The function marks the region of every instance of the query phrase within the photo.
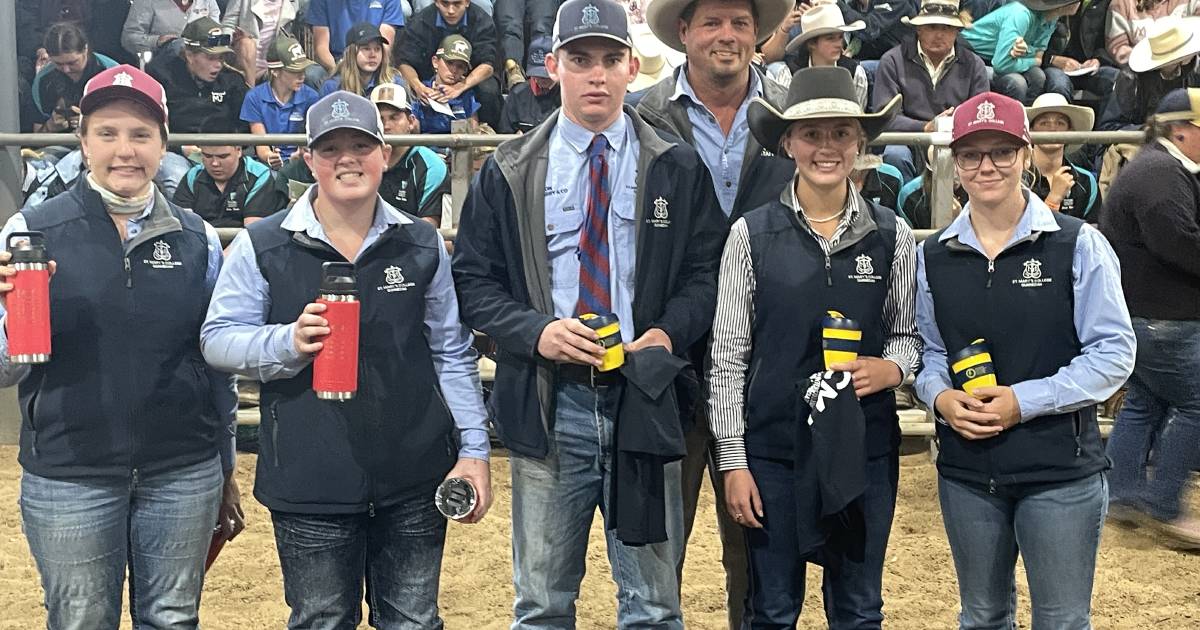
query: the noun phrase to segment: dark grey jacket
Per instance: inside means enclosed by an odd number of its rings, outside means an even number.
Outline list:
[[[926,123],[945,110],[989,89],[987,70],[983,60],[960,39],[955,42],[955,58],[949,62],[951,66],[935,88],[928,71],[919,56],[915,37],[909,37],[883,55],[875,74],[872,110],[877,112],[896,94],[903,94],[901,109],[886,130],[898,132],[921,132]]]

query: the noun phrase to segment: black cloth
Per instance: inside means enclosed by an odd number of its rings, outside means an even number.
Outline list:
[[[533,41],[543,36],[547,37],[551,36],[558,7],[561,3],[557,0],[498,0],[494,3],[495,23],[500,35],[502,59],[511,59],[524,67],[527,50],[525,34],[527,23],[529,28],[529,41]]]
[[[897,46],[884,54],[875,73],[872,91],[872,108],[878,112],[897,94],[903,95],[898,115],[888,125],[887,131],[908,132],[922,132],[926,123],[945,110],[989,89],[986,64],[959,36],[954,45],[955,56],[935,87],[925,65],[920,57],[915,36],[907,37]]]
[[[940,241],[944,228],[923,242],[926,277],[933,302],[937,328],[950,357],[982,337],[989,347],[998,384],[1007,385],[1052,376],[1080,354],[1081,348],[1074,322],[1073,264],[1078,234],[1086,225],[1078,219],[1057,213],[1053,215],[1061,229],[1036,233],[1004,250],[993,261],[955,238]],[[1095,405],[1072,412],[1042,416],[1019,423],[996,436],[982,440],[967,440],[943,422],[936,425],[940,448],[937,465],[941,476],[990,488],[1012,484],[1049,483],[1079,479],[1100,472],[1108,467],[1096,419]]]
[[[385,171],[379,187],[379,194],[385,201],[394,207],[415,216],[423,218],[428,217],[441,218],[443,197],[450,194],[450,180],[446,166],[442,158],[427,147],[409,147],[402,159],[394,166]]]
[[[170,130],[175,133],[211,133],[217,130],[227,133],[246,133],[249,125],[240,119],[240,111],[248,88],[241,74],[226,67],[221,70],[213,82],[202,82],[191,74],[184,59],[176,55],[159,55],[148,65],[146,71],[164,86],[167,101]]]
[[[786,52],[784,58],[790,73],[793,74],[801,69],[809,67],[810,61],[810,53],[807,45],[803,45],[790,52]],[[836,62],[837,67],[840,67],[848,71],[853,78],[860,64],[858,61],[849,57],[842,55]]]
[[[45,122],[59,105],[61,99],[64,112],[69,112],[71,107],[77,107],[82,97],[84,87],[89,80],[109,67],[116,65],[115,61],[106,57],[102,58],[93,52],[89,57],[79,81],[73,80],[65,73],[55,67],[51,69],[49,65],[35,77],[31,88],[35,106],[39,114],[40,122]]]
[[[177,205],[194,211],[215,227],[243,227],[246,218],[265,218],[287,207],[289,201],[286,186],[268,167],[250,157],[241,157],[237,169],[226,184],[224,190],[220,189],[202,164],[192,167],[177,187],[173,200]]]
[[[208,372],[200,350],[199,335],[209,300],[206,284],[209,245],[203,222],[195,215],[172,205],[158,195],[140,233],[124,245],[99,195],[81,177],[70,191],[23,212],[30,230],[42,231],[58,268],[49,288],[53,354],[49,362],[36,365],[18,387],[22,417],[19,460],[25,471],[48,478],[128,478],[133,470],[146,475],[208,461],[217,455],[217,439],[224,421],[215,407]]]
[[[626,545],[652,544],[667,541],[664,465],[686,456],[686,442],[678,414],[674,382],[681,372],[690,365],[686,359],[673,355],[662,347],[653,347],[638,351],[625,353],[625,364],[619,369],[624,379],[618,410],[615,414],[614,443],[615,460],[608,504],[608,527]]]
[[[1098,223],[1103,201],[1095,178],[1087,169],[1074,163],[1070,158],[1064,156],[1064,165],[1073,168],[1074,182],[1068,194],[1061,203],[1059,211],[1070,216],[1082,219],[1089,223],[1094,224]],[[1050,190],[1049,180],[1041,175],[1036,169],[1032,169],[1033,173],[1033,179],[1029,187],[1038,197],[1045,199]]]
[[[1184,68],[1178,76],[1169,79],[1165,78],[1157,71],[1136,73],[1126,68],[1121,69],[1116,79],[1113,97],[1109,99],[1107,105],[1096,126],[1097,130],[1113,131],[1126,129],[1131,130],[1139,128],[1145,124],[1148,116],[1154,113],[1161,98],[1174,89],[1189,87],[1200,87],[1200,64],[1193,62]]]
[[[526,133],[544,121],[561,106],[561,91],[557,84],[550,90],[540,95],[535,95],[529,81],[513,87],[504,103],[500,121],[497,130],[500,134]]]
[[[438,26],[440,16],[435,4],[414,13],[405,27],[397,34],[398,40],[393,52],[396,65],[403,64],[411,66],[423,81],[435,76],[431,61],[443,38],[452,34],[460,34],[472,44],[471,69],[483,64],[491,65],[496,74],[475,86],[475,94],[481,108],[477,113],[478,120],[487,123],[494,128],[499,124],[502,102],[499,76],[503,71],[503,64],[498,60],[496,27],[492,16],[475,4],[469,4],[464,18],[454,26]]]
[[[1155,142],[1146,146],[1121,170],[1110,189],[1099,227],[1113,246],[1121,262],[1122,283],[1130,314],[1136,317],[1173,320],[1200,320],[1200,233],[1200,181],[1160,144]]]
[[[1059,18],[1055,32],[1046,51],[1053,54],[1062,54],[1081,62],[1094,58],[1100,60],[1103,65],[1117,66],[1106,49],[1106,25],[1111,0],[1094,0],[1072,15]]]
[[[268,509],[315,514],[359,513],[392,506],[413,491],[427,488],[431,495],[458,458],[453,419],[441,393],[424,327],[426,292],[438,268],[442,239],[434,227],[415,218],[411,223],[391,225],[355,262],[361,308],[357,393],[352,400],[341,402],[320,401],[314,392],[312,364],[293,377],[262,383],[260,449],[254,494]],[[318,296],[323,261],[345,262],[343,257],[324,242],[282,228],[288,213],[280,213],[246,227],[269,292],[265,325],[290,323]]]
[[[901,22],[901,17],[917,15],[920,3],[915,0],[838,0],[837,5],[841,10],[846,24],[863,19],[867,28],[849,34],[851,38],[861,46],[855,57],[860,60],[880,59],[882,55],[895,46],[905,37],[914,32],[912,27]]]
[[[867,171],[859,192],[862,197],[884,207],[892,210],[900,214],[898,198],[902,183],[897,171],[890,169],[875,168]]]

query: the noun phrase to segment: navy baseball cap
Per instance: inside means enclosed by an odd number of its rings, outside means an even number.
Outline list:
[[[355,24],[346,32],[345,41],[346,46],[353,45],[363,45],[373,41],[379,41],[386,46],[390,44],[387,38],[383,36],[377,26],[369,22],[360,22]]]
[[[530,43],[528,57],[525,69],[525,72],[528,77],[537,77],[548,78],[549,74],[545,66],[545,58],[550,52],[552,48],[552,39],[547,36],[541,36],[536,38]]]
[[[590,37],[604,37],[621,43],[632,49],[628,26],[628,19],[624,8],[614,0],[568,0],[559,7],[553,31],[554,38],[552,51],[556,51],[565,44],[575,40]]]
[[[353,129],[364,133],[378,140],[380,144],[384,144],[383,127],[377,107],[365,97],[346,91],[336,91],[324,97],[311,106],[307,113],[307,143],[310,149],[324,136],[333,131],[340,129]]]

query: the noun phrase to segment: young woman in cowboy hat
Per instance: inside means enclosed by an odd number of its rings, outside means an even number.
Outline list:
[[[868,79],[866,71],[858,61],[846,56],[846,34],[865,29],[865,23],[860,20],[847,25],[837,4],[819,4],[806,11],[800,19],[801,33],[786,44],[783,57],[786,67],[785,73],[775,77],[782,85],[789,85],[795,72],[805,67],[832,66],[841,67],[852,73],[857,100],[863,109],[867,109]]]
[[[1066,154],[1066,144],[1040,144],[1033,146],[1030,189],[1052,210],[1083,219],[1089,223],[1097,223],[1102,202],[1096,178],[1089,170],[1075,164]],[[1094,114],[1091,108],[1069,104],[1064,97],[1058,94],[1044,94],[1036,99],[1031,107],[1025,108],[1032,132],[1043,132],[1092,131]]]
[[[840,67],[805,68],[796,74],[782,112],[758,98],[749,105],[749,128],[761,144],[793,159],[797,173],[779,197],[735,221],[725,247],[719,276],[718,303],[712,331],[710,413],[719,470],[723,471],[727,510],[745,529],[751,576],[744,627],[794,627],[804,598],[806,562],[825,564],[825,605],[830,627],[879,626],[882,620],[882,568],[897,493],[899,432],[892,389],[916,366],[919,350],[914,317],[914,236],[893,211],[864,199],[849,180],[856,158],[896,112],[900,96],[875,115],[862,113],[850,74]],[[798,507],[797,483],[812,482],[792,464],[797,454],[812,450],[806,433],[796,433],[810,410],[797,394],[797,386],[823,370],[821,321],[832,308],[859,322],[863,335],[858,360],[831,367],[849,373],[866,419],[865,466],[866,490],[861,499],[865,520],[864,537],[852,547],[823,544],[827,531],[812,522],[811,513]]]
[[[1106,460],[1096,419],[1096,405],[1117,391],[1132,371],[1135,341],[1120,284],[1120,272],[1115,254],[1099,231],[1078,219],[1054,211],[1022,185],[1022,170],[1030,165],[1031,151],[1025,112],[1018,101],[989,91],[966,101],[955,110],[951,144],[955,167],[970,200],[952,224],[925,240],[918,252],[917,314],[924,345],[923,366],[915,385],[918,396],[937,413],[939,494],[944,524],[955,563],[961,600],[960,628],[1014,628],[1015,566],[1019,552],[1028,575],[1033,629],[1090,628],[1090,603],[1097,550],[1107,504]],[[988,376],[999,386],[982,387],[978,380]]]

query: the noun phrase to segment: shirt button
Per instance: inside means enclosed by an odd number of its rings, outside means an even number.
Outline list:
[[[547,227],[549,230],[553,230],[555,229],[555,225],[553,224],[548,224]]]
[[[725,184],[727,188],[731,187],[732,186],[732,182],[730,181],[726,181]]]

